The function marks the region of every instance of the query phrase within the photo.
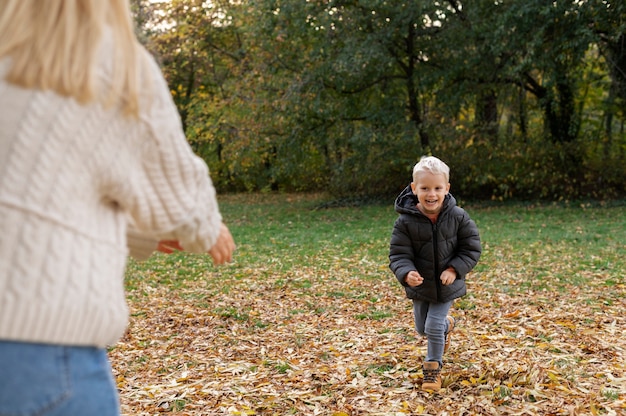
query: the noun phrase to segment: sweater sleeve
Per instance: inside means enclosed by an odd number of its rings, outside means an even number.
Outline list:
[[[222,219],[217,202],[215,190],[211,181],[206,163],[194,154],[185,137],[179,115],[167,85],[156,62],[150,57],[148,59],[153,89],[141,102],[142,107],[140,136],[138,141],[140,150],[136,153],[137,159],[130,178],[124,186],[129,188],[125,194],[130,197],[125,207],[139,233],[153,236],[157,239],[174,239],[180,241],[185,250],[200,253],[208,251],[214,244],[217,239]]]
[[[155,238],[138,232],[135,228],[132,227],[127,230],[127,242],[130,256],[139,261],[147,260],[156,250],[158,242]]]

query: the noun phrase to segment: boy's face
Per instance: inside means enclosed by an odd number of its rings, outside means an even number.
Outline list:
[[[440,174],[433,174],[429,172],[421,172],[417,174],[416,181],[411,183],[412,192],[417,196],[422,211],[427,214],[438,214],[441,210],[445,197],[448,193],[450,188],[450,183],[446,181],[444,175]]]

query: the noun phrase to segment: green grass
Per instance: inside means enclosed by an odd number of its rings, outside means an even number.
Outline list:
[[[474,271],[488,273],[495,269],[504,270],[502,291],[553,290],[567,292],[573,287],[584,287],[593,278],[597,285],[598,276],[607,289],[624,281],[621,272],[626,265],[624,257],[626,250],[626,207],[619,202],[608,205],[526,204],[495,206],[487,208],[468,208],[479,228],[484,248],[482,260]],[[515,276],[511,276],[511,270],[515,272]]]
[[[454,313],[462,322],[448,357],[446,401],[432,400],[405,386],[420,382],[417,376],[425,341],[414,332],[410,305],[388,267],[388,243],[396,214],[391,205],[318,209],[325,201],[320,195],[220,195],[220,207],[239,248],[231,264],[215,267],[209,256],[188,253],[156,254],[144,263],[130,262],[126,277],[132,317],[127,337],[110,351],[119,372],[121,393],[131,414],[157,413],[143,391],[124,378],[162,387],[149,389],[155,403],[168,402],[171,410],[191,413],[207,400],[206,392],[190,386],[213,386],[222,408],[249,409],[249,403],[261,403],[256,414],[295,414],[298,407],[322,405],[320,414],[337,413],[335,396],[395,414],[398,408],[384,403],[413,403],[416,414],[461,413],[480,401],[501,414],[518,413],[531,404],[538,415],[569,406],[575,414],[603,414],[623,409],[624,393],[616,377],[624,371],[621,356],[626,259],[626,203],[586,204],[472,203],[463,205],[478,225],[483,246],[481,261],[468,279],[468,295],[455,302]],[[287,392],[286,399],[272,394],[269,402],[264,388]],[[176,387],[172,386],[183,368],[190,373]],[[294,391],[311,393],[295,400],[289,393]],[[174,397],[173,389],[185,393]]]
[[[233,263],[216,269],[208,256],[180,253],[169,255],[157,254],[144,263],[130,262],[127,286],[132,289],[139,279],[170,286],[172,290],[183,288],[186,282],[204,278],[206,270],[223,277],[222,284],[213,288],[214,294],[230,292],[228,281],[247,279],[252,272],[257,280],[272,276],[274,285],[285,286],[332,297],[358,299],[363,296],[357,289],[350,291],[322,290],[308,277],[295,277],[289,273],[306,265],[315,265],[317,269],[329,272],[326,281],[333,281],[333,269],[352,270],[361,279],[380,279],[381,275],[390,277],[387,265],[388,241],[396,215],[391,204],[320,209],[325,201],[320,195],[289,195],[242,194],[220,196],[221,210],[238,246]],[[623,283],[622,271],[626,268],[625,252],[626,230],[626,205],[622,203],[602,204],[495,204],[490,203],[464,206],[478,225],[484,250],[475,272],[490,273],[503,271],[501,291],[543,290],[548,289],[567,291],[572,286],[584,286],[592,275],[603,274],[603,284],[609,289]],[[472,309],[471,299],[464,299],[461,308]]]
[[[391,206],[370,206],[355,208],[316,209],[324,202],[320,197],[247,195],[245,196],[227,196],[221,199],[221,206],[225,219],[238,243],[238,256],[245,257],[248,263],[270,264],[281,270],[289,269],[313,260],[328,259],[330,264],[343,257],[351,257],[360,252],[366,257],[381,255],[380,244],[388,238],[395,215]]]

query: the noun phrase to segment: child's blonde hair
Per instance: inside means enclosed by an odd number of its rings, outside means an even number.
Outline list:
[[[8,57],[12,62],[5,79],[11,83],[26,88],[53,91],[61,95],[74,98],[81,103],[87,103],[101,97],[98,83],[97,64],[101,58],[97,54],[105,28],[110,27],[114,42],[113,71],[112,84],[103,98],[106,105],[121,102],[126,113],[137,116],[138,111],[140,72],[145,55],[141,51],[136,37],[128,0],[3,0],[0,14],[0,59]]]
[[[417,174],[424,172],[428,172],[435,175],[440,174],[444,176],[446,182],[449,182],[449,178],[450,168],[444,162],[437,158],[433,156],[423,156],[418,163],[414,166],[413,171],[413,181],[417,183]]]

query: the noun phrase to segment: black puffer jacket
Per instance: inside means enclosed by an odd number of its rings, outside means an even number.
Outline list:
[[[456,205],[456,199],[449,193],[445,198],[442,209],[435,224],[426,216],[417,209],[417,198],[409,186],[396,198],[395,209],[400,214],[394,225],[390,243],[389,266],[399,281],[404,287],[408,298],[440,303],[450,301],[466,294],[465,276],[477,264],[482,250],[477,226],[465,211]],[[416,269],[424,279],[424,283],[416,287],[409,287],[404,280],[407,274]],[[449,267],[453,267],[457,273],[457,279],[450,285],[441,285],[440,274]]]

